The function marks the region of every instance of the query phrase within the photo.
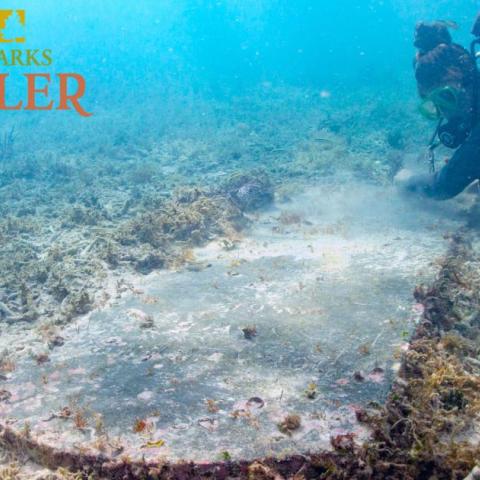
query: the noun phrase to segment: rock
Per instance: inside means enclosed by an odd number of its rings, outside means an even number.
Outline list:
[[[222,188],[224,194],[242,211],[252,211],[266,206],[272,203],[274,198],[274,189],[267,175],[261,171],[254,171],[246,174],[239,174],[232,176]]]
[[[140,273],[145,274],[151,273],[154,270],[163,268],[165,264],[165,259],[161,256],[153,253],[149,253],[142,257],[143,258],[138,259],[135,265],[135,269]]]
[[[242,331],[246,340],[253,340],[257,335],[257,331],[256,326],[247,326],[242,329]]]
[[[0,389],[0,402],[5,402],[9,400],[12,396],[12,394],[7,390],[2,389],[1,391]]]
[[[56,335],[48,340],[48,345],[49,349],[52,349],[56,347],[63,346],[65,342],[64,338],[58,335]]]
[[[364,372],[360,371],[356,371],[353,375],[354,380],[361,382],[365,380],[365,376]]]
[[[210,432],[217,430],[218,426],[219,425],[217,420],[210,418],[203,418],[205,419],[201,419],[198,421],[198,425],[207,430]]]
[[[265,404],[264,400],[259,397],[253,397],[249,399],[246,404],[249,409],[259,409],[263,408]]]
[[[148,402],[153,399],[154,395],[153,391],[145,390],[144,391],[137,395],[137,399],[146,402]]]
[[[143,311],[139,309],[130,309],[126,311],[128,315],[138,321],[139,323],[140,328],[152,328],[154,325],[154,321],[153,316],[150,315]]]

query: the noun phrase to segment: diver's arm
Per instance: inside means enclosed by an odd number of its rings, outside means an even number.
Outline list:
[[[452,198],[459,194],[471,183],[475,180],[480,178],[480,125],[477,125],[463,145],[459,147],[446,165],[440,170],[434,174],[417,175],[409,178],[404,181],[400,181],[399,185],[404,191],[423,194],[424,195],[439,200],[444,200]]]

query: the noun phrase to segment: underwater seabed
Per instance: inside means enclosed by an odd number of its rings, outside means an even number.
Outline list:
[[[383,402],[390,387],[402,349],[423,309],[411,298],[414,285],[431,281],[438,268],[437,258],[446,252],[447,236],[461,226],[457,204],[408,201],[389,188],[360,185],[324,185],[309,190],[254,217],[252,227],[238,245],[221,239],[193,252],[188,265],[178,271],[163,271],[136,278],[133,289],[63,329],[60,340],[42,355],[33,357],[26,347],[20,353],[14,370],[2,380],[1,423],[36,442],[66,451],[102,454],[115,459],[209,462],[279,456],[330,449],[332,436],[352,431],[360,442],[368,436],[368,430],[356,421],[355,409],[370,402]],[[14,348],[15,336],[2,331],[1,347]]]

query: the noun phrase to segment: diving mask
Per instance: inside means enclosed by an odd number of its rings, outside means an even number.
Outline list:
[[[442,118],[450,118],[458,114],[460,109],[459,100],[459,90],[449,86],[445,86],[434,90],[424,99],[419,108],[422,115],[429,119],[436,120]]]

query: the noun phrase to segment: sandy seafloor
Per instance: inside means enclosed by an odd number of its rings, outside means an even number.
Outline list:
[[[2,207],[2,265],[5,275],[1,289],[2,388],[13,395],[1,404],[3,418],[18,417],[18,426],[57,443],[60,434],[67,448],[77,442],[94,449],[105,436],[131,456],[142,455],[177,459],[218,460],[227,454],[235,459],[328,447],[331,431],[355,430],[360,439],[365,433],[354,421],[354,404],[384,399],[402,347],[419,313],[410,294],[416,284],[431,281],[445,248],[445,236],[459,227],[471,197],[445,204],[406,201],[388,184],[402,164],[417,156],[418,136],[391,136],[394,126],[375,127],[354,107],[344,108],[339,115],[332,106],[295,115],[280,126],[286,107],[283,92],[264,101],[264,106],[277,121],[278,130],[249,111],[249,102],[235,119],[226,114],[215,134],[209,123],[190,131],[179,127],[147,141],[125,133],[73,153],[50,146],[33,156],[19,149],[14,162],[3,162]],[[251,223],[236,233],[204,222],[196,229],[207,233],[193,242],[189,236],[168,235],[160,240],[136,236],[147,215],[185,215],[167,210],[174,191],[189,186],[208,190],[224,183],[233,174],[262,167],[275,187],[275,203],[253,212],[239,212]],[[301,428],[285,436],[277,426],[289,412],[301,415]],[[359,140],[347,127],[349,118],[361,119],[365,132]],[[143,259],[158,255],[163,261],[145,271]],[[288,92],[304,108],[306,92]],[[248,340],[241,329],[255,327],[256,336]],[[134,432],[137,420],[145,420],[146,428]],[[73,414],[58,418],[65,407]],[[94,149],[96,162],[87,170]],[[215,204],[214,215],[223,211]]]

